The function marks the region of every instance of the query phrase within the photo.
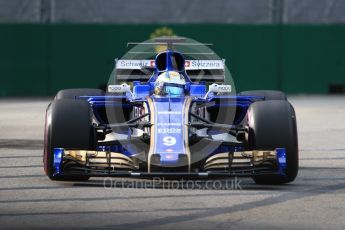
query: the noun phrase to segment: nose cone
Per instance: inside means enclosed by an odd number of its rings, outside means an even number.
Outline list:
[[[151,159],[152,171],[166,172],[175,171],[187,172],[188,170],[188,159],[187,155],[183,153],[179,154],[160,153],[156,153],[151,156],[152,157]]]
[[[152,107],[154,108],[153,125],[154,133],[153,131],[151,139],[154,140],[151,144],[151,165],[158,170],[163,171],[175,169],[187,166],[188,171],[188,161],[186,141],[185,138],[188,138],[188,132],[185,125],[185,105],[187,98],[183,97],[184,98],[154,98],[152,102]]]

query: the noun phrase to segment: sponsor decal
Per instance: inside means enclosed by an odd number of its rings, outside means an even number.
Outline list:
[[[224,64],[223,60],[186,60],[185,63],[185,69],[188,70],[193,70],[212,69],[224,69]],[[155,61],[153,60],[131,60],[121,59],[117,61],[116,66],[117,69],[140,69],[145,66],[150,67],[155,67]]]
[[[157,126],[180,126],[183,124],[179,123],[157,123]]]
[[[231,91],[231,86],[229,85],[219,85],[218,89],[219,87],[219,90],[226,92]]]
[[[122,90],[123,87],[120,85],[111,85],[110,84],[109,89],[113,91],[117,91]]]
[[[179,115],[183,113],[180,111],[158,111],[158,114],[175,114]]]
[[[150,66],[151,61],[149,60],[118,60],[116,64],[116,68],[119,69],[140,69],[145,66]]]
[[[191,60],[188,67],[186,65],[186,69],[220,69],[224,69],[224,62],[221,60]]]
[[[159,133],[164,133],[162,134],[167,133],[172,133],[177,134],[181,133],[181,128],[158,128],[157,131]]]

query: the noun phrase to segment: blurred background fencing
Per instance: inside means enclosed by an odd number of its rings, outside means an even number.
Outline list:
[[[124,55],[127,41],[142,41],[154,36],[174,34],[191,38],[203,42],[210,42],[216,44],[213,48],[221,57],[225,58],[234,78],[237,90],[258,89],[279,89],[291,93],[314,93],[345,92],[345,0],[164,0],[0,0],[0,96],[30,95],[34,96],[53,95],[61,88],[82,87],[98,87],[106,83],[112,70],[115,58]]]

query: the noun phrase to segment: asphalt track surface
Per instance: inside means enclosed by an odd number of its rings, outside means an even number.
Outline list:
[[[245,179],[231,185],[231,180],[222,180],[214,184],[204,181],[196,185],[188,182],[174,183],[146,181],[120,178],[106,183],[100,178],[92,178],[88,183],[74,182],[51,182],[43,173],[42,160],[44,113],[49,99],[0,99],[0,229],[42,228],[65,229],[89,228],[94,229],[274,229],[278,228],[291,229],[345,229],[345,96],[294,96],[289,98],[296,110],[297,115],[300,149],[300,169],[298,177],[293,183],[281,186],[262,186],[254,184],[251,179]]]

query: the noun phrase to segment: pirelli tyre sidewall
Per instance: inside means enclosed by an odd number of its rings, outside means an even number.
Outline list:
[[[87,176],[72,177],[60,176],[54,176],[53,165],[54,157],[53,152],[54,148],[65,148],[87,150],[92,150],[95,148],[96,134],[94,129],[92,126],[92,111],[88,101],[78,100],[62,99],[60,100],[54,100],[48,107],[46,113],[45,133],[44,140],[45,147],[44,148],[44,166],[46,174],[50,179],[57,180],[88,180]]]
[[[297,175],[298,171],[298,143],[296,119],[294,108],[288,101],[282,100],[273,100],[271,101],[259,101],[250,105],[247,116],[248,118],[248,125],[249,131],[248,140],[250,148],[258,150],[269,150],[277,148],[286,148],[287,163],[287,167],[286,171],[287,177],[273,176],[262,176],[253,178],[256,183],[265,184],[281,184],[293,181]]]

